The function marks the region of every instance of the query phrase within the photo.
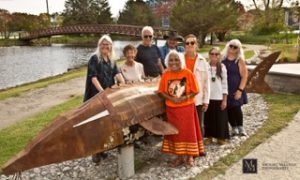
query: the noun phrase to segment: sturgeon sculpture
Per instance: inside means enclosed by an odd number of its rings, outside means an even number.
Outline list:
[[[164,100],[156,94],[157,83],[143,83],[135,85],[126,85],[122,87],[107,89],[103,92],[98,94],[86,102],[81,106],[59,116],[35,137],[27,147],[6,163],[2,169],[5,175],[14,174],[29,169],[53,163],[57,163],[69,160],[83,157],[115,148],[123,144],[129,143],[130,139],[138,139],[126,137],[130,134],[128,126],[139,124],[146,129],[155,134],[161,135],[174,134],[178,133],[178,129],[157,117],[163,115],[165,111]]]
[[[133,140],[138,138],[130,138],[131,134],[128,127],[138,124],[155,134],[162,135],[175,134],[179,131],[173,126],[157,117],[164,115],[165,109],[164,100],[157,95],[156,91],[158,84],[154,82],[151,83],[144,83],[132,85],[126,85],[122,87],[107,89],[103,92],[98,94],[86,102],[81,106],[59,116],[35,137],[27,147],[6,163],[2,168],[5,175],[15,174],[28,169],[45,165],[83,157],[115,148],[121,145],[129,143]],[[272,92],[271,89],[264,80],[265,76],[281,52],[275,52],[266,57],[251,73],[248,79],[247,88],[247,92],[254,92],[265,93]]]

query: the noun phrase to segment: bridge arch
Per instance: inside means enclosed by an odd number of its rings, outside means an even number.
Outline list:
[[[129,36],[140,37],[143,26],[126,25],[114,24],[95,24],[93,25],[76,25],[57,27],[45,29],[29,32],[24,32],[20,33],[20,40],[30,41],[30,40],[58,35],[82,34],[109,34],[124,35]],[[170,29],[153,27],[155,34],[155,38],[158,39],[162,39],[164,34],[168,33],[170,31],[176,31]]]

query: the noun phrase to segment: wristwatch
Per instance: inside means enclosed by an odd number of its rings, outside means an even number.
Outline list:
[[[242,92],[243,92],[243,89],[239,88],[237,89]]]

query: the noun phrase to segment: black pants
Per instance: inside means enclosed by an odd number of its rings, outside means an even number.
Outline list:
[[[202,110],[202,105],[198,105],[197,107],[196,105],[196,108],[198,116],[200,128],[202,136],[203,138],[204,136],[204,122],[203,124],[204,120],[204,112]]]
[[[241,106],[236,106],[231,108],[230,108],[227,110],[228,114],[228,120],[231,126],[232,127],[243,126],[243,114],[241,108]]]

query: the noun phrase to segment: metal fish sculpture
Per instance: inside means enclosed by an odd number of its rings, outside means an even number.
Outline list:
[[[14,174],[29,169],[53,163],[57,163],[87,156],[112,149],[125,143],[126,145],[126,136],[129,132],[128,127],[138,124],[155,134],[163,135],[179,133],[174,126],[156,117],[165,113],[164,100],[157,95],[156,91],[157,87],[157,83],[143,83],[140,84],[108,89],[103,92],[98,94],[86,102],[81,106],[59,116],[36,136],[26,148],[11,159],[2,168],[5,175]]]

